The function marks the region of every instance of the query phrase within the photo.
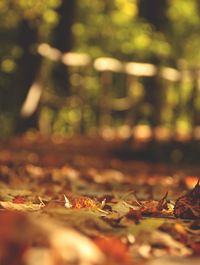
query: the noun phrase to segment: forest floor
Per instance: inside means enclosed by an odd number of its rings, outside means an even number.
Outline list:
[[[195,265],[200,264],[200,187],[199,182],[200,168],[188,166],[184,164],[175,165],[171,164],[146,162],[129,158],[123,159],[118,154],[124,144],[119,141],[105,141],[100,138],[82,137],[78,136],[70,138],[55,137],[45,137],[38,134],[29,133],[21,137],[16,137],[0,143],[0,265],[90,265],[94,264],[105,265],[130,265],[139,264],[155,265],[159,264],[179,265]]]

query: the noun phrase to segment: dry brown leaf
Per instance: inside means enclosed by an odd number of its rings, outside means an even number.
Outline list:
[[[199,179],[197,183],[195,186],[192,190],[188,192],[184,195],[178,198],[175,203],[174,210],[174,215],[179,218],[194,219],[199,219],[200,217],[200,188],[199,181],[200,181]]]
[[[142,214],[142,215],[149,216],[163,216],[167,217],[168,216],[172,216],[172,209],[170,208],[166,199],[168,194],[168,192],[166,192],[166,193],[160,201],[152,200],[146,201],[142,201],[140,202],[141,204],[140,210]]]
[[[0,206],[5,209],[7,210],[16,211],[28,212],[37,211],[41,209],[45,206],[43,203],[36,204],[32,203],[20,203],[8,202],[0,201]]]

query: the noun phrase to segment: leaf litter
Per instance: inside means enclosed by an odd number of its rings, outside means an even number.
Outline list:
[[[73,146],[63,140],[56,142],[37,136],[28,140],[26,136],[16,139],[3,147],[0,153],[0,265],[34,265],[38,264],[43,265],[78,264],[82,265],[103,264],[120,264],[124,265],[145,264],[153,264],[160,260],[164,263],[167,257],[171,257],[167,264],[175,264],[177,258],[180,263],[190,264],[200,259],[200,187],[198,177],[185,174],[184,176],[172,171],[168,172],[165,168],[158,173],[154,173],[153,169],[144,164],[123,162],[107,155],[102,149],[102,143],[97,141],[95,145],[100,154],[94,154],[95,150],[91,148],[85,151],[76,149],[79,143],[81,145],[80,139],[76,139]]]

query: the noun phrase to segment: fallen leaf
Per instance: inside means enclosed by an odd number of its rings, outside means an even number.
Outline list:
[[[127,218],[133,220],[137,225],[139,223],[142,217],[141,211],[139,210],[130,209],[130,210],[126,215]]]
[[[144,201],[140,201],[141,205],[140,210],[142,214],[142,215],[147,216],[154,216],[159,217],[157,216],[164,217],[169,217],[173,215],[173,211],[172,211],[171,207],[168,207],[168,203],[166,200],[167,192],[164,197],[159,201],[154,200]]]
[[[81,197],[74,199],[72,203],[72,207],[77,209],[84,208],[97,208],[97,205],[95,201],[87,197]]]
[[[174,210],[174,215],[179,218],[193,219],[197,219],[200,218],[200,188],[199,181],[200,181],[199,179],[197,183],[195,186],[192,190],[188,192],[184,195],[178,198],[175,203]]]
[[[198,178],[194,176],[186,176],[184,181],[187,187],[187,188],[192,189],[193,189],[193,188],[196,184],[198,182]]]
[[[49,219],[44,218],[39,223],[38,220],[34,220],[36,225],[38,226],[45,232],[50,244],[50,246],[53,252],[53,257],[54,261],[53,265],[60,264],[76,264],[78,259],[78,264],[82,265],[86,265],[101,264],[104,260],[104,256],[100,249],[88,238],[77,231],[73,229],[67,228],[60,226],[55,222],[51,221],[50,223]]]
[[[184,257],[186,258],[180,257],[176,257],[164,256],[162,257],[161,257],[151,260],[146,263],[146,265],[161,265],[159,264],[166,265],[198,265],[200,264],[200,259],[197,257]]]
[[[23,196],[17,196],[13,198],[12,202],[14,203],[21,204],[25,203],[26,200],[25,199]]]
[[[172,238],[172,236],[166,233],[157,230],[150,232],[140,233],[137,238],[136,238],[139,250],[140,255],[141,255],[145,258],[149,258],[152,256],[164,256],[168,254],[172,255],[173,256],[187,256],[192,254],[192,251],[183,244],[179,242]]]
[[[118,262],[116,263],[118,264],[125,264],[129,262],[130,258],[130,257],[128,254],[128,248],[119,238],[111,236],[112,237],[108,237],[100,237],[95,239],[94,241],[96,244],[102,251],[106,256],[108,259],[112,259]]]
[[[191,247],[194,253],[194,254],[199,256],[200,254],[200,242],[195,242],[191,244]]]
[[[188,237],[186,227],[181,223],[165,222],[159,228],[160,230],[169,234],[176,240],[185,244],[187,243]]]
[[[31,211],[29,212],[36,211],[37,211],[44,207],[44,206],[41,202],[40,204],[28,203],[20,203],[8,202],[0,201],[0,206],[5,209],[8,210],[19,211],[26,212]]]
[[[72,205],[67,197],[64,195],[65,205],[65,206],[67,209],[72,208]]]

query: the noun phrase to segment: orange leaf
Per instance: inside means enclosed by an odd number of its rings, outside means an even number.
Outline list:
[[[12,202],[17,204],[21,204],[25,203],[25,198],[22,196],[17,196],[13,198]]]

